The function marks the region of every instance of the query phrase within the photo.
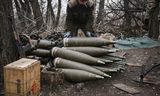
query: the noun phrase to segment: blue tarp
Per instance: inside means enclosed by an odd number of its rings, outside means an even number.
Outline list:
[[[117,40],[118,42],[116,45],[115,43],[115,47],[120,49],[124,49],[139,48],[146,48],[159,47],[160,45],[160,41],[155,41],[151,39],[148,37],[140,37],[138,38],[134,37],[130,37],[132,38],[128,38],[121,40]]]

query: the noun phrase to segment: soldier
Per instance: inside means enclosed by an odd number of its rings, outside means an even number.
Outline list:
[[[78,29],[82,29],[83,33],[84,31],[85,36],[89,37],[92,36],[92,37],[96,35],[95,34],[92,27],[93,26],[94,16],[94,9],[95,5],[93,0],[70,0],[68,1],[67,10],[66,25],[66,30],[67,32],[71,32],[71,37],[73,37],[77,36],[77,33]]]

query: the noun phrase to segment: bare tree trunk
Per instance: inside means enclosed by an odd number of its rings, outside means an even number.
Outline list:
[[[61,10],[61,0],[58,0],[58,10],[56,19],[55,23],[55,27],[57,27],[59,23],[59,21]]]
[[[21,20],[21,16],[20,13],[21,11],[20,6],[17,0],[14,0],[15,5],[17,13],[19,19]]]
[[[26,8],[25,3],[21,0],[19,0],[19,1],[21,5],[21,9],[23,13],[24,14],[25,14]]]
[[[22,28],[26,27],[25,26],[25,21],[23,16],[24,14],[23,9],[19,6],[23,6],[19,4],[19,0],[14,0],[16,7],[18,18],[21,23],[20,23]]]
[[[46,19],[47,29],[49,30],[54,27],[55,19],[55,15],[53,11],[52,5],[51,4],[52,0],[48,0],[47,8]]]
[[[0,0],[1,4],[0,2],[0,22],[1,20],[0,25],[0,81],[3,81],[3,66],[4,66],[9,63],[16,60],[18,57],[18,52],[16,44],[15,36],[14,31],[15,26],[13,25],[15,24],[14,21],[14,17],[12,5],[12,0]],[[0,88],[2,88],[1,86]]]
[[[24,31],[25,29],[28,33],[30,30],[28,29],[32,29],[29,27],[33,25],[32,22],[32,18],[33,18],[31,10],[29,1],[27,0],[21,1],[23,0],[14,0],[16,7],[18,18],[20,22],[20,26],[17,26],[21,28],[18,28],[22,30],[16,30],[20,32],[19,33],[25,32]]]
[[[33,11],[34,17],[34,18],[36,21],[36,26],[37,30],[43,30],[40,28],[43,28],[43,25],[44,23],[42,15],[38,1],[39,0],[29,0]]]
[[[149,2],[149,37],[153,39],[158,39],[159,35],[159,23],[158,19],[159,9],[159,1],[157,0],[158,1],[154,0],[149,0],[148,4]]]
[[[25,12],[26,10],[26,17],[30,19],[32,19],[32,12],[30,6],[29,0],[24,0],[26,8]],[[26,21],[29,23],[31,23],[31,21],[29,20]]]
[[[43,15],[46,14],[45,11],[46,5],[45,4],[47,0],[41,0],[39,1],[40,3],[40,8]],[[54,0],[54,1],[55,1],[56,0]]]
[[[103,17],[104,8],[105,0],[100,0],[99,6],[99,10],[98,14],[97,21],[96,23],[100,23],[102,21]]]
[[[124,14],[125,18],[125,26],[128,28],[132,27],[131,26],[131,15],[130,11],[129,0],[124,0],[124,4],[125,16]]]
[[[130,36],[134,35],[130,29],[131,29],[131,15],[129,2],[131,1],[127,0],[124,0],[124,13],[125,11],[124,17],[125,21],[124,19],[124,26],[125,30],[126,34],[125,32],[126,36]]]

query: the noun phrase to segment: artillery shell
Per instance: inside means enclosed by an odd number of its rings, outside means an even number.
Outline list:
[[[101,56],[106,54],[113,53],[118,51],[118,49],[109,49],[94,47],[62,47],[69,50],[71,50],[80,52],[93,56],[97,57],[95,56]]]
[[[126,57],[113,55],[111,54],[107,54],[107,56],[118,58],[122,59],[126,59]]]
[[[106,59],[102,58],[94,57],[96,58],[106,63],[106,64],[110,63],[114,63],[112,62],[114,61]]]
[[[49,50],[41,49],[37,49],[35,50],[34,50],[29,53],[30,55],[34,55],[42,57],[47,57],[51,56],[51,52]]]
[[[118,71],[118,69],[112,68],[101,67],[97,66],[92,66],[95,68],[102,71],[102,72],[109,73],[113,73]]]
[[[63,43],[65,47],[78,46],[95,46],[93,47],[105,46],[109,44],[115,44],[116,42],[117,41],[112,41],[100,38],[92,37],[82,37],[84,38],[80,37],[82,38],[74,37],[72,38],[65,38],[63,39]]]
[[[68,80],[74,82],[82,82],[92,80],[99,79],[103,79],[104,77],[98,75],[85,71],[81,70],[69,69],[61,69],[63,74],[64,74],[64,77]]]
[[[31,42],[35,47],[40,48],[49,49],[56,46],[56,42],[45,40],[31,40]]]
[[[90,65],[102,65],[106,63],[102,61],[93,57],[83,53],[75,51],[63,49],[64,48],[53,47],[55,48],[53,48],[51,53],[53,57],[59,57],[70,60],[82,63]]]
[[[103,72],[97,69],[82,63],[72,61],[60,58],[56,58],[54,61],[54,64],[56,68],[64,68],[75,69],[82,70],[93,73],[99,75],[111,78],[111,76],[110,76],[107,74],[106,74]]]
[[[109,56],[101,56],[103,57],[98,57],[100,58],[110,60],[114,62],[118,61],[122,61],[123,59],[118,58]]]

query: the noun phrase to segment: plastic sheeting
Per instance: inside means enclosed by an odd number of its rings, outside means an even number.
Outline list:
[[[155,41],[146,36],[142,37],[134,37],[123,39],[119,39],[115,40],[119,43],[113,45],[115,46],[115,47],[119,49],[125,49],[140,48],[148,48],[159,47],[160,45],[160,41]],[[64,32],[63,34],[64,38],[71,38],[70,32]],[[88,36],[91,37],[93,36]]]
[[[139,48],[146,48],[159,47],[160,45],[160,41],[155,41],[151,39],[148,37],[138,37],[140,38],[130,37],[132,38],[127,38],[123,40],[117,40],[118,42],[119,43],[115,44],[115,47],[120,49],[124,49]]]

